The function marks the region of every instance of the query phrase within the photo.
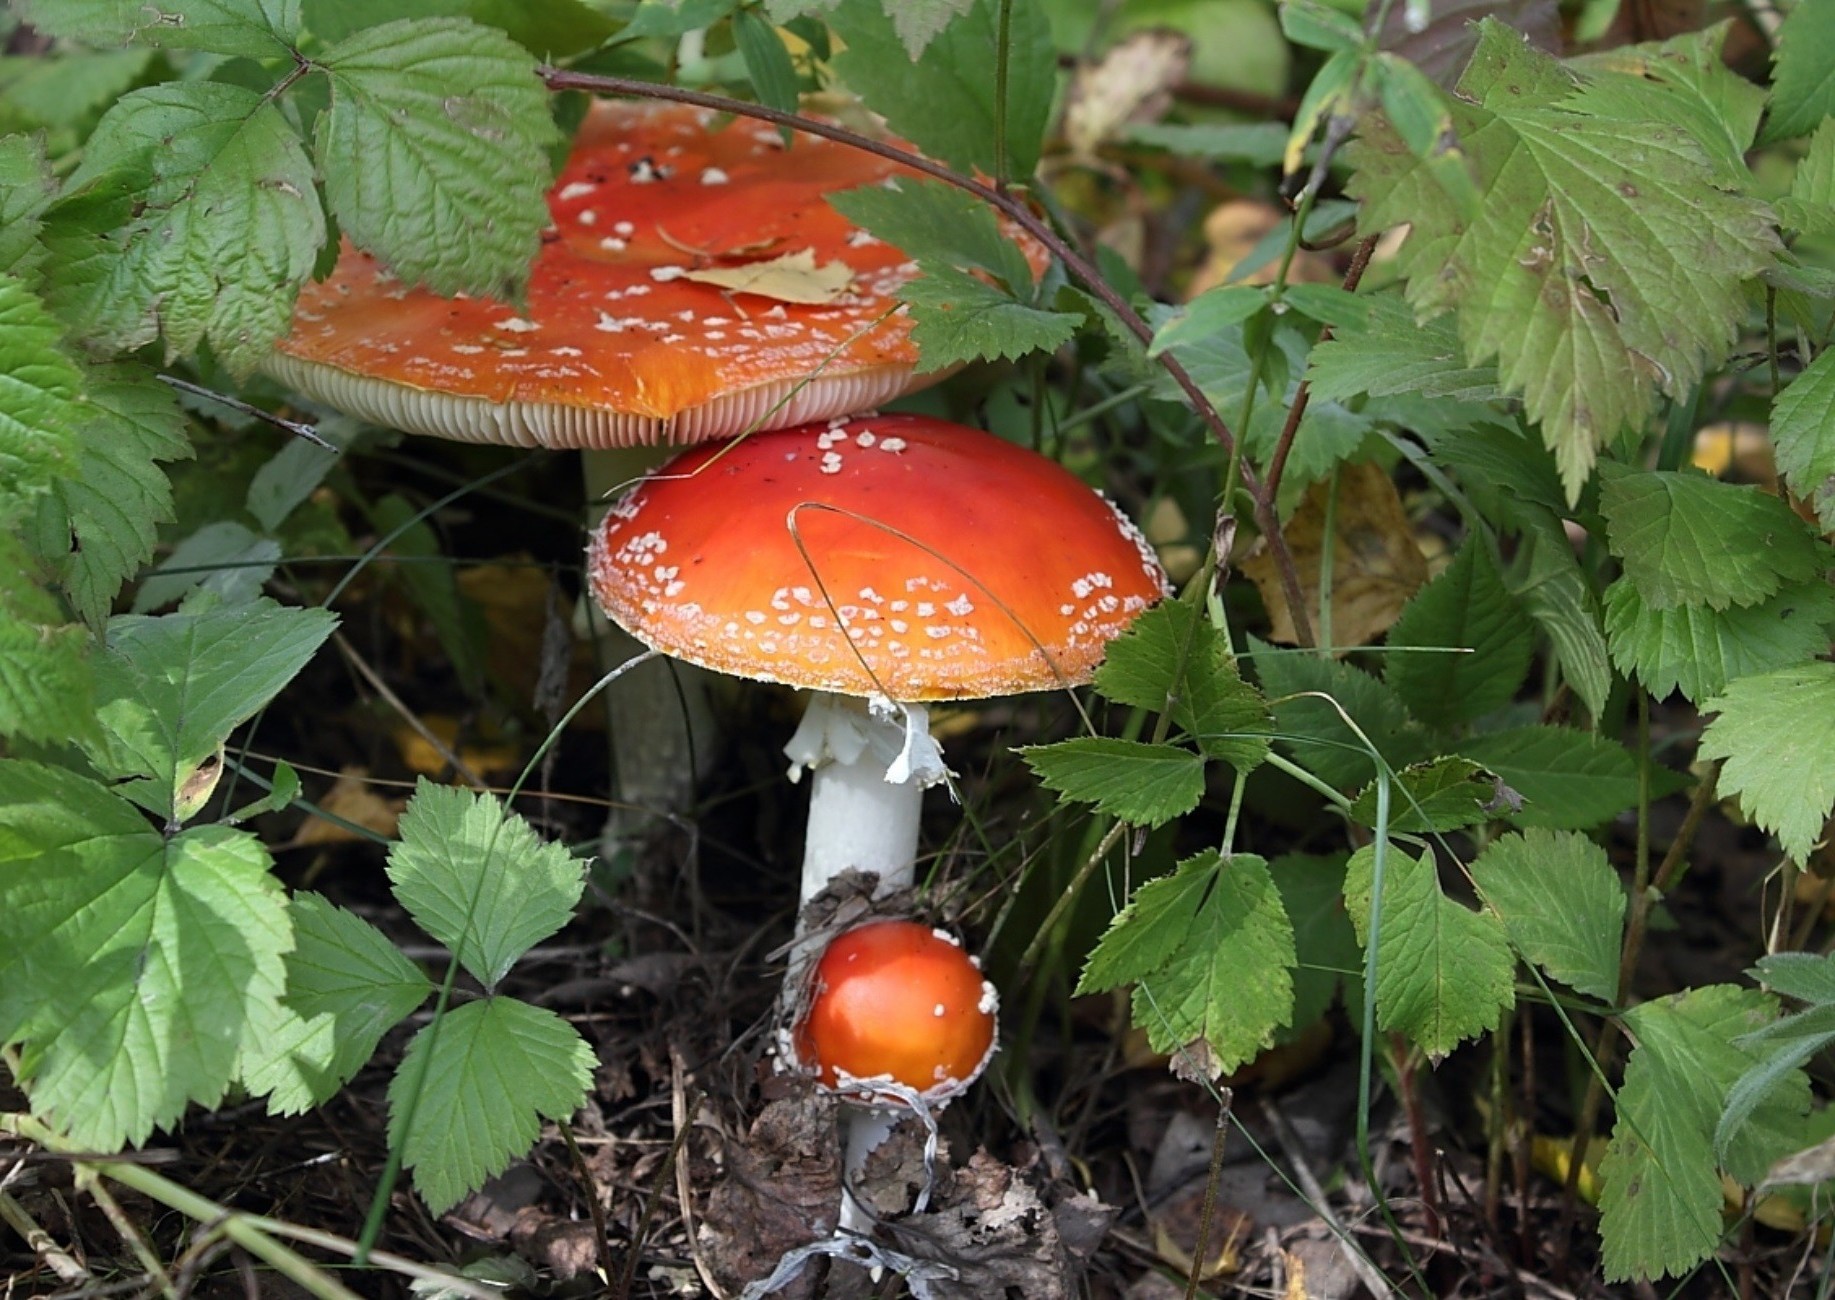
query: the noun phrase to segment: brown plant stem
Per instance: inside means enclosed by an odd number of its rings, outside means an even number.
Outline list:
[[[751,118],[826,138],[873,154],[961,190],[985,202],[1050,251],[1081,284],[1144,346],[1151,343],[1154,331],[1131,305],[1109,285],[1095,266],[1013,194],[940,164],[922,155],[835,124],[724,96],[622,77],[579,73],[543,64],[537,71],[549,89],[665,100]],[[1274,498],[1245,462],[1239,476],[1253,503],[1253,514],[1270,547],[1285,596],[1293,613],[1296,636],[1302,645],[1312,645],[1312,633],[1295,562],[1280,528]],[[1168,350],[1157,358],[1227,456],[1236,455],[1236,436],[1178,359]]]

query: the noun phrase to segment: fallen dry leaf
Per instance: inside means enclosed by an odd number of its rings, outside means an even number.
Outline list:
[[[748,1282],[769,1275],[784,1254],[834,1232],[840,1203],[840,1165],[834,1100],[807,1088],[792,1097],[768,1103],[743,1140],[729,1139],[724,1148],[725,1175],[711,1191],[699,1230],[704,1260],[714,1276],[735,1295]],[[778,1294],[792,1297],[807,1294],[814,1285],[813,1270],[808,1270]]]
[[[1394,623],[1405,604],[1429,579],[1428,567],[1395,487],[1381,467],[1366,463],[1343,465],[1338,471],[1332,556],[1332,644],[1338,648],[1370,644]],[[1330,480],[1312,484],[1284,529],[1312,620],[1316,630],[1326,510]],[[1264,541],[1240,565],[1255,583],[1270,614],[1272,641],[1294,644],[1297,638],[1275,566]]]
[[[1220,204],[1205,217],[1204,232],[1207,251],[1186,292],[1187,300],[1229,281],[1236,267],[1270,234],[1288,220],[1281,208],[1260,200],[1237,199]],[[1303,249],[1296,252],[1288,274],[1288,283],[1331,283],[1339,279],[1326,257]],[[1240,279],[1243,284],[1271,283],[1278,269],[1278,259],[1272,259]]]
[[[1079,67],[1071,82],[1064,114],[1064,136],[1074,158],[1090,161],[1101,144],[1111,139],[1122,126],[1159,119],[1171,104],[1173,89],[1187,77],[1193,47],[1191,37],[1167,28],[1151,28],[1134,32],[1113,46],[1099,61]]]
[[[318,807],[342,820],[391,839],[396,835],[398,820],[406,802],[405,798],[385,798],[375,793],[368,781],[368,769],[358,766],[346,766],[328,791],[316,800]],[[358,833],[325,818],[311,817],[302,825],[293,842],[297,847],[347,842],[364,838]]]
[[[828,303],[845,291],[854,278],[851,269],[839,261],[817,266],[813,250],[806,249],[765,260],[749,262],[735,266],[711,267],[685,270],[682,278],[723,288],[732,292],[756,295],[790,303],[818,305]]]

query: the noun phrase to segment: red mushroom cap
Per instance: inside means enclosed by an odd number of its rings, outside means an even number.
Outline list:
[[[791,1036],[798,1066],[817,1074],[827,1087],[873,1095],[871,1089],[850,1088],[851,1082],[890,1079],[914,1089],[931,1102],[955,1095],[975,1079],[991,1057],[995,1046],[997,995],[972,958],[946,933],[915,922],[890,920],[858,926],[833,939],[814,966]]]
[[[1087,682],[1110,640],[1167,591],[1163,571],[1136,528],[1107,501],[1054,461],[990,435],[927,416],[865,416],[750,436],[718,447],[695,447],[655,472],[614,506],[592,540],[588,576],[601,607],[638,639],[679,658],[726,673],[839,693],[911,701],[994,696]]]
[[[464,440],[558,447],[596,447],[728,437],[764,421],[772,428],[859,410],[940,378],[944,371],[919,378],[908,318],[894,311],[896,293],[917,271],[901,252],[853,226],[825,203],[829,193],[885,180],[903,169],[873,154],[803,134],[788,152],[777,129],[683,105],[601,100],[589,115],[548,199],[552,222],[532,271],[525,309],[487,298],[446,298],[399,283],[375,259],[347,245],[332,276],[300,294],[292,329],[266,367],[286,384],[344,410],[406,430]],[[696,274],[742,270],[788,255],[806,255],[815,275],[793,272],[773,290],[753,291],[694,280]],[[790,301],[805,291],[827,301]]]

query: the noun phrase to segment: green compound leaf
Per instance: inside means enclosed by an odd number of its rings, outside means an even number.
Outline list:
[[[1380,1028],[1403,1034],[1432,1057],[1443,1057],[1463,1040],[1495,1029],[1505,1009],[1514,1005],[1513,958],[1501,920],[1493,912],[1475,912],[1446,897],[1439,886],[1431,853],[1415,858],[1391,844],[1385,866],[1377,950],[1376,1011]],[[1345,886],[1346,905],[1360,942],[1368,947],[1374,894],[1374,845],[1356,851],[1347,866]]]
[[[1293,927],[1295,948],[1293,1032],[1305,1028],[1326,1012],[1342,987],[1348,1004],[1355,1001],[1361,982],[1362,954],[1342,897],[1346,856],[1283,855],[1270,863],[1268,868],[1281,894],[1284,909]]]
[[[335,627],[336,617],[324,609],[288,608],[263,600],[229,608],[154,617],[123,615],[110,620],[105,651],[95,660],[97,715],[105,736],[87,752],[104,776],[129,783],[122,792],[168,821],[181,819],[180,792],[202,763],[214,756],[230,731],[270,701],[311,657]]]
[[[1777,30],[1770,116],[1765,125],[1764,138],[1767,143],[1812,133],[1835,112],[1835,13],[1827,3],[1803,3],[1794,7]]]
[[[172,493],[167,476],[156,462],[191,458],[188,424],[172,390],[140,366],[107,365],[88,368],[76,422],[78,441],[73,473],[55,486],[55,525],[44,530],[69,544],[66,553],[45,557],[57,567],[66,594],[80,618],[100,629],[121,586],[152,554],[159,526],[173,519]]]
[[[476,292],[511,298],[520,296],[548,214],[543,195],[551,178],[547,150],[558,138],[532,57],[501,32],[458,19],[399,20],[355,32],[317,60],[330,79],[331,106],[315,122],[315,151],[333,213],[343,232],[410,284],[424,284],[437,293]]]
[[[1725,483],[1696,472],[1630,471],[1615,467],[1603,474],[1600,507],[1607,520],[1610,550],[1623,561],[1625,577],[1636,587],[1645,604],[1655,610],[1704,605],[1716,610],[1757,604],[1775,595],[1785,584],[1819,577],[1829,559],[1810,531],[1781,501],[1753,486]]]
[[[913,315],[912,337],[920,352],[922,372],[948,369],[975,360],[1017,359],[1034,351],[1052,351],[1070,340],[1081,321],[1080,315],[1030,306],[1003,290],[968,273],[945,266],[929,266],[920,277],[906,284],[899,293]]]
[[[1034,282],[1031,267],[1016,242],[1002,231],[992,209],[972,196],[941,182],[919,178],[901,177],[890,183],[860,187],[829,196],[830,206],[883,241],[897,247],[926,269],[939,264],[962,270],[982,270],[995,277],[1016,296],[1030,295]]]
[[[79,738],[93,739],[95,732],[93,679],[89,656],[93,645],[87,628],[67,623],[55,600],[31,580],[34,566],[18,541],[0,532],[0,736],[45,742],[65,742]]]
[[[1801,233],[1824,237],[1835,233],[1835,118],[1828,118],[1816,130],[1804,155],[1797,163],[1792,179],[1790,193],[1773,201],[1781,226]]]
[[[1509,702],[1527,672],[1534,649],[1534,625],[1502,583],[1484,543],[1475,538],[1462,547],[1451,565],[1412,598],[1388,635],[1385,680],[1414,715],[1432,727],[1448,728],[1480,718]]]
[[[1224,641],[1207,616],[1187,601],[1167,600],[1147,611],[1109,646],[1094,679],[1098,692],[1112,701],[1158,712],[1166,710],[1170,697],[1172,718],[1198,745],[1209,759],[1226,762],[1241,772],[1251,771],[1267,757],[1272,718],[1259,692],[1242,680]]]
[[[412,1172],[416,1189],[435,1215],[443,1212],[529,1149],[539,1135],[541,1118],[564,1119],[584,1101],[595,1059],[591,1050],[572,1026],[553,1013],[504,996],[463,1004],[416,1034],[390,1086],[390,1141]],[[417,1097],[410,1097],[417,1080],[423,1081]]]
[[[0,139],[0,275],[18,276],[34,286],[45,251],[38,241],[41,214],[50,202],[54,178],[47,158],[42,136],[8,135]]]
[[[1342,400],[1364,394],[1375,396],[1418,394],[1425,397],[1470,402],[1492,402],[1500,396],[1495,365],[1467,366],[1453,319],[1441,316],[1419,325],[1405,302],[1395,293],[1378,293],[1361,300],[1370,307],[1366,323],[1336,329],[1332,337],[1312,350],[1308,359],[1308,376],[1315,399]]]
[[[1481,206],[1468,220],[1396,132],[1375,116],[1365,119],[1350,189],[1364,201],[1359,224],[1368,234],[1411,222],[1398,262],[1412,307],[1424,319],[1455,311],[1466,363],[1476,366],[1495,360],[1503,390],[1520,395],[1558,461],[1568,498],[1576,499],[1602,444],[1648,418],[1658,391],[1681,397],[1724,355],[1745,315],[1744,285],[1771,261],[1779,244],[1765,205],[1722,189],[1724,141],[1702,142],[1685,126],[1701,95],[1671,82],[1651,92],[1659,109],[1673,101],[1677,111],[1656,123],[1617,116],[1620,107],[1607,101],[1594,110],[1573,94],[1583,83],[1509,29],[1488,18],[1451,108],[1459,139],[1472,163]]]
[[[1157,827],[1196,808],[1204,792],[1204,759],[1198,754],[1169,744],[1154,744],[1104,737],[1083,737],[1044,746],[1021,747],[1018,751],[1047,788],[1076,801],[1094,803],[1097,810],[1136,824]]]
[[[914,61],[896,23],[881,0],[843,0],[827,19],[844,44],[832,61],[836,72],[874,111],[884,116],[890,129],[928,155],[962,170],[997,175],[995,95],[999,4],[992,0],[971,0],[964,17],[947,25]],[[1006,115],[1007,178],[1028,178],[1035,169],[1052,106],[1057,76],[1055,49],[1045,15],[1038,4],[1025,0],[1011,5]]]
[[[1479,765],[1463,757],[1447,756],[1396,771],[1391,782],[1392,797],[1388,826],[1392,832],[1411,833],[1451,830],[1484,822],[1504,811],[1497,807],[1497,784]],[[1378,785],[1374,781],[1353,800],[1348,816],[1362,825],[1374,827],[1377,821]]]
[[[1612,681],[1612,663],[1592,580],[1582,569],[1557,515],[1538,505],[1523,504],[1518,513],[1526,528],[1518,552],[1517,575],[1511,589],[1548,641],[1568,681],[1591,715],[1596,717],[1604,710]],[[1500,479],[1514,488],[1512,479]]]
[[[1812,662],[1730,682],[1721,696],[1704,702],[1702,710],[1721,714],[1703,731],[1698,754],[1703,760],[1724,759],[1720,777],[1721,792],[1739,795],[1742,807],[1760,826],[1776,835],[1784,850],[1798,863],[1805,862],[1835,804],[1835,747],[1829,740],[1835,733],[1835,663]]]
[[[273,1024],[244,1050],[241,1075],[250,1092],[267,1096],[270,1115],[296,1114],[327,1100],[370,1059],[383,1035],[423,1003],[435,988],[423,972],[400,953],[386,935],[367,922],[312,892],[294,893],[289,904],[296,944],[286,959],[287,991]]]
[[[24,283],[9,275],[0,275],[0,525],[17,520],[25,511],[28,499],[46,491],[67,470],[75,452],[74,424],[79,415],[74,403],[82,381],[75,365],[61,350],[59,326]]]
[[[40,32],[96,46],[133,43],[158,47],[192,49],[257,58],[275,58],[287,55],[299,26],[299,0],[17,0],[17,8]]]
[[[390,849],[388,873],[398,899],[420,927],[450,949],[474,977],[491,989],[529,948],[568,922],[584,887],[584,864],[559,843],[543,843],[525,819],[505,811],[499,800],[422,780],[400,821],[401,840]]]
[[[1778,468],[1795,494],[1813,503],[1826,530],[1835,531],[1835,355],[1826,350],[1778,396],[1773,406],[1771,428]],[[1835,153],[1835,122],[1818,136],[1830,138]]]
[[[1292,969],[1296,961],[1292,927],[1266,862],[1250,854],[1223,858],[1212,850],[1181,863],[1175,874],[1145,883],[1113,922],[1087,963],[1078,985],[1078,993],[1097,992],[1134,982],[1133,1017],[1157,1052],[1176,1052],[1200,1041],[1209,1048],[1210,1063],[1218,1073],[1232,1070],[1272,1044],[1277,1030],[1290,1023],[1294,1004]]]
[[[1542,967],[1550,977],[1608,1004],[1617,1000],[1618,966],[1626,903],[1625,889],[1600,846],[1578,833],[1531,829],[1494,840],[1471,865],[1472,876],[1488,905],[1501,917],[1510,938],[1526,960]]]
[[[1624,745],[1594,734],[1556,726],[1529,726],[1475,736],[1460,743],[1459,752],[1492,772],[1524,799],[1522,810],[1511,819],[1522,826],[1581,830],[1594,827],[1638,802],[1637,759]],[[1664,768],[1653,769],[1653,797],[1677,788],[1682,779]]]
[[[1360,788],[1374,778],[1376,769],[1358,736],[1344,720],[1347,713],[1388,765],[1398,768],[1431,755],[1432,741],[1394,692],[1376,678],[1346,662],[1306,652],[1281,651],[1251,639],[1254,663],[1265,694],[1273,704],[1279,741],[1307,769],[1339,790]]]
[[[1644,1004],[1625,1012],[1625,1023],[1635,1044],[1618,1095],[1618,1120],[1600,1166],[1603,1261],[1608,1282],[1684,1274],[1714,1252],[1723,1234],[1723,1195],[1712,1138],[1730,1090],[1758,1058],[1736,1041],[1775,1019],[1775,1000],[1754,990],[1716,984]],[[1737,1180],[1753,1182],[1773,1160],[1796,1148],[1809,1098],[1807,1082],[1799,1072],[1788,1086],[1773,1093],[1727,1155],[1726,1169]]]
[[[94,783],[63,770],[29,763],[0,761],[0,928],[0,1039],[24,1038],[25,1076],[35,1112],[48,1115],[77,1143],[104,1152],[144,1141],[154,1128],[176,1122],[190,1102],[215,1106],[233,1079],[239,1050],[256,1028],[269,1022],[283,983],[283,954],[293,944],[283,895],[261,843],[246,833],[212,825],[162,837],[137,810]]]
[[[137,191],[131,211],[112,211],[119,220],[86,237],[91,256],[54,263],[54,304],[80,333],[116,351],[132,350],[163,335],[169,353],[191,353],[205,340],[236,371],[250,369],[288,326],[297,289],[310,272],[326,233],[311,164],[292,125],[272,101],[250,89],[214,82],[183,82],[150,87],[124,95],[102,118],[67,189],[82,202],[89,187],[129,186]],[[79,240],[86,220],[73,221]]]
[[[1730,681],[1798,664],[1823,652],[1835,623],[1835,589],[1821,579],[1786,586],[1761,604],[1718,610],[1696,605],[1660,610],[1649,607],[1629,580],[1621,578],[1608,587],[1605,594],[1606,625],[1613,660],[1627,676],[1634,676],[1653,697],[1662,700],[1678,689],[1697,706],[1724,691]]]

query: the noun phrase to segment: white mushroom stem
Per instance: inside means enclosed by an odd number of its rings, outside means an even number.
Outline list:
[[[807,769],[813,774],[799,901],[799,934],[802,909],[844,871],[853,869],[878,875],[877,895],[885,896],[913,884],[922,791],[948,776],[940,750],[928,733],[928,710],[921,704],[899,704],[878,697],[870,701],[821,692],[813,697],[800,725],[785,747],[793,782]]]

